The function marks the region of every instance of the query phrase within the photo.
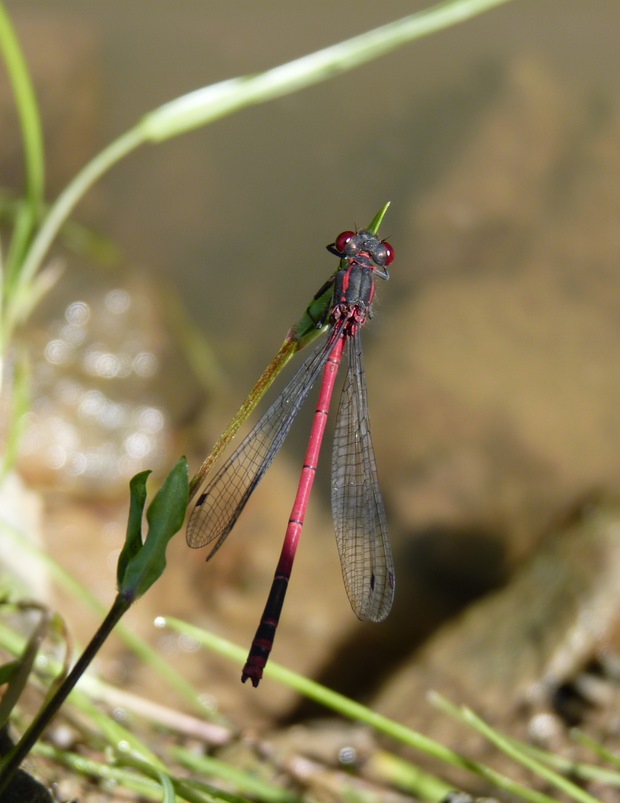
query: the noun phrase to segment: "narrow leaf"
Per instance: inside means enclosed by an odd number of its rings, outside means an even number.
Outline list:
[[[166,567],[165,551],[171,538],[182,526],[187,508],[189,495],[189,476],[186,458],[181,458],[167,477],[148,509],[146,516],[149,528],[144,544],[137,548],[133,545],[131,555],[124,566],[119,583],[119,594],[131,602],[142,596],[161,575]]]
[[[151,472],[147,470],[134,476],[130,482],[130,505],[125,543],[118,560],[117,569],[117,585],[120,591],[128,564],[142,548],[142,517],[147,495],[146,490],[146,482]]]

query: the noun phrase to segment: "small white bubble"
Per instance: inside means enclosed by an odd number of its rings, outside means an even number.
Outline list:
[[[117,376],[120,370],[120,363],[116,354],[110,353],[106,353],[100,357],[97,363],[97,371],[98,375],[104,378],[113,378]]]
[[[75,742],[75,733],[72,728],[64,724],[56,724],[51,731],[48,731],[48,734],[55,747],[65,750],[68,750]]]
[[[74,349],[82,345],[86,339],[87,331],[84,327],[79,326],[75,324],[65,324],[60,331],[60,336],[66,341],[68,346]]]
[[[124,448],[126,452],[130,457],[139,459],[144,457],[152,451],[153,447],[153,441],[150,437],[143,433],[138,432],[134,432],[125,439],[124,444]]]
[[[156,616],[153,623],[156,628],[161,629],[166,627],[167,626],[166,619],[165,617],[161,616]]]
[[[103,406],[98,420],[103,426],[109,430],[117,429],[125,422],[125,409],[123,405],[107,400]]]
[[[346,746],[339,750],[339,762],[344,765],[350,765],[356,762],[357,756],[357,752],[354,748],[350,746]]]
[[[150,378],[158,371],[158,361],[155,355],[150,352],[141,352],[134,357],[133,364],[133,371],[139,376],[143,378]]]
[[[117,361],[117,371],[116,376],[119,378],[125,378],[130,375],[133,367],[133,359],[129,354],[122,352],[116,355]]]
[[[40,422],[41,430],[40,436],[48,442],[54,442],[66,449],[67,451],[71,451],[76,448],[79,442],[79,438],[76,429],[71,421],[58,415],[46,416],[43,415]]]
[[[137,418],[139,427],[146,432],[155,433],[161,431],[164,426],[164,416],[161,410],[151,407],[142,407],[137,410],[138,415]]]
[[[120,723],[124,722],[128,720],[128,713],[126,709],[122,707],[118,706],[112,710],[112,716],[115,721]]]
[[[102,413],[105,406],[105,397],[101,392],[93,389],[85,392],[78,407],[79,414],[85,417],[91,417],[98,418]]]
[[[97,369],[96,367],[98,358],[100,357],[102,353],[99,349],[95,349],[91,348],[85,354],[83,358],[83,367],[86,372],[92,375],[97,375]]]
[[[57,444],[48,451],[46,462],[49,467],[54,470],[58,470],[67,464],[67,450]]]
[[[107,309],[114,314],[120,314],[124,313],[129,309],[131,302],[131,296],[126,290],[119,288],[110,291],[105,295],[104,302]]]
[[[82,301],[75,301],[68,305],[65,312],[65,318],[68,323],[78,326],[84,326],[89,321],[91,313],[88,304]]]
[[[61,339],[54,339],[47,343],[44,354],[47,361],[54,365],[59,365],[67,363],[70,359],[71,355],[71,350],[66,342]]]

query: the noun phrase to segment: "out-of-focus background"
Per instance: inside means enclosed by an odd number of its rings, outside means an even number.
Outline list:
[[[394,669],[468,601],[507,581],[564,514],[592,491],[617,491],[620,484],[620,227],[620,50],[617,45],[619,8],[601,0],[520,0],[305,91],[243,111],[209,127],[133,154],[106,176],[76,211],[75,220],[109,241],[76,257],[69,246],[85,233],[72,232],[55,252],[65,271],[21,337],[32,349],[35,396],[20,460],[22,476],[44,498],[43,534],[54,554],[107,599],[113,594],[113,558],[122,538],[126,477],[144,464],[163,472],[183,450],[196,466],[335,263],[324,248],[342,229],[366,225],[385,200],[393,202],[382,230],[397,251],[390,282],[379,286],[375,318],[364,333],[373,435],[396,556],[397,599],[391,619],[379,626],[357,624],[344,595],[329,514],[329,460],[325,455],[273,657],[368,700]],[[50,200],[93,155],[152,109],[195,88],[277,65],[422,8],[424,2],[261,3],[29,1],[7,1],[34,77],[45,129]],[[181,645],[154,635],[150,623],[155,613],[181,615],[248,645],[270,583],[296,482],[308,419],[300,424],[220,554],[208,565],[179,540],[171,548],[169,573],[129,619],[183,667]],[[187,669],[221,709],[261,722],[292,707],[291,694],[267,683],[257,693],[238,686],[238,668],[192,653]],[[22,178],[20,138],[5,79],[0,85],[0,172],[2,185],[19,190]],[[105,672],[147,690],[149,681],[119,647]],[[85,638],[91,621],[73,611],[74,624]]]

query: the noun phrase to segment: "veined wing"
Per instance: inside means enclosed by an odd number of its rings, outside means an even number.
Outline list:
[[[391,609],[395,585],[394,569],[387,529],[387,521],[380,490],[368,416],[367,394],[361,345],[361,332],[359,331],[347,341],[348,368],[337,415],[332,456],[332,512],[345,586],[353,610],[360,619],[378,622],[384,620]]]
[[[270,466],[283,443],[299,410],[303,404],[329,356],[340,330],[337,326],[330,334],[328,339],[303,363],[282,392],[210,482],[198,499],[188,521],[186,539],[189,546],[199,548],[216,541],[208,559],[217,551],[233,527],[252,493]]]

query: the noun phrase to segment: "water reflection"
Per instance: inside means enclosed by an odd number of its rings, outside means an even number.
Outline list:
[[[164,381],[161,354],[163,338],[159,325],[157,302],[153,294],[141,292],[142,288],[115,287],[88,299],[81,297],[67,303],[60,317],[48,324],[41,349],[37,347],[33,375],[33,401],[27,417],[22,447],[22,457],[28,471],[47,479],[49,474],[60,475],[60,479],[91,483],[96,480],[104,486],[126,480],[142,468],[163,466],[167,453],[165,446],[169,423],[155,387]]]

